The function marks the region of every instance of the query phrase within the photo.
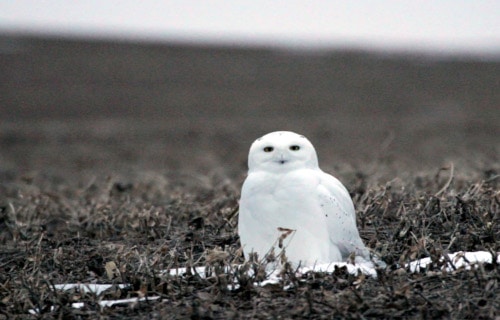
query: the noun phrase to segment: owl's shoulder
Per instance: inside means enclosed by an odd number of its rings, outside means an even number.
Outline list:
[[[320,184],[332,193],[337,195],[340,194],[343,196],[350,197],[348,190],[346,188],[337,178],[330,174],[320,170],[320,171],[318,175],[321,181]]]

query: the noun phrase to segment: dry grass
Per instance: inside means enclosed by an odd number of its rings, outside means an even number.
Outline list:
[[[297,279],[292,271],[285,276],[296,285],[287,291],[278,285],[263,287],[253,285],[263,274],[256,271],[252,277],[233,268],[228,271],[224,267],[243,262],[236,232],[235,219],[228,219],[237,204],[238,194],[234,185],[226,184],[217,176],[202,177],[206,185],[202,187],[182,186],[186,177],[170,178],[159,175],[125,182],[112,178],[98,178],[81,188],[66,188],[57,193],[38,187],[38,180],[45,177],[33,177],[32,181],[18,177],[3,187],[8,200],[1,209],[2,247],[0,254],[0,291],[3,314],[8,318],[27,313],[29,309],[38,308],[44,317],[72,317],[76,318],[115,317],[145,318],[214,317],[268,318],[281,316],[322,318],[337,317],[361,318],[380,316],[388,317],[431,318],[441,317],[462,318],[495,318],[499,309],[498,295],[499,265],[491,264],[472,270],[458,270],[448,273],[440,273],[438,259],[444,252],[487,250],[494,252],[500,251],[498,176],[486,176],[472,183],[456,176],[441,193],[443,184],[437,175],[420,176],[416,182],[390,182],[384,185],[373,185],[373,181],[361,179],[351,187],[356,204],[361,234],[370,248],[379,253],[389,266],[387,270],[381,270],[378,279],[350,275],[341,270],[333,274],[307,274]],[[131,283],[131,289],[113,290],[103,296],[52,290],[52,284],[75,283]],[[143,296],[160,295],[163,300],[103,309],[96,304],[99,299]],[[162,274],[162,270],[184,266],[210,266],[214,273],[206,279],[193,273],[181,278]],[[428,255],[437,262],[424,273],[410,274],[396,266]],[[110,276],[104,267],[110,262],[116,263],[117,269]],[[84,309],[71,309],[71,302],[87,302]],[[227,289],[231,283],[238,283],[239,289]],[[63,188],[66,182],[60,181],[57,188]]]

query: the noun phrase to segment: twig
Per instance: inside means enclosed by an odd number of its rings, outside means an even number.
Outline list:
[[[434,196],[437,197],[447,189],[451,183],[453,179],[454,175],[454,167],[453,163],[450,163],[450,175],[448,181],[446,183]]]
[[[500,174],[496,174],[498,175],[495,175],[484,181],[485,182],[487,183],[492,181],[500,177]]]
[[[237,205],[231,212],[228,216],[226,220],[229,221],[231,221],[236,214],[239,213],[239,206]]]

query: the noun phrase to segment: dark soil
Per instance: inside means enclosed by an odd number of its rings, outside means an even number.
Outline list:
[[[500,252],[500,62],[346,51],[312,53],[279,51],[262,48],[226,48],[38,39],[11,35],[0,38],[0,318],[118,319],[191,318],[427,318],[494,319],[500,316],[500,266],[487,263],[475,269],[439,273],[441,254],[463,250]],[[291,271],[283,276],[295,286],[285,291],[281,285],[255,286],[255,279],[235,270],[225,272],[223,266],[243,263],[237,233],[237,210],[240,188],[246,172],[246,155],[253,139],[274,130],[291,130],[306,135],[317,148],[321,167],[341,179],[352,194],[358,214],[358,225],[364,242],[389,264],[376,279],[350,275],[343,269],[332,274],[314,273],[298,277]],[[131,289],[112,289],[102,295],[56,291],[51,286],[63,283],[131,283]],[[163,275],[161,270],[186,266],[210,266],[214,273],[206,279],[193,273],[182,277]],[[96,303],[101,300],[143,296],[161,296],[161,300],[103,308]],[[429,255],[436,262],[424,272],[413,274],[397,266]],[[119,269],[110,275],[105,268],[113,261]],[[86,302],[83,309],[70,308],[72,302]],[[28,310],[38,308],[40,315],[29,315]],[[240,286],[235,291],[227,288],[234,282]]]

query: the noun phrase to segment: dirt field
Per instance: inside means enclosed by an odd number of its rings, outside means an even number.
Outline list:
[[[441,273],[437,262],[425,272],[413,274],[397,267],[413,259],[431,256],[436,262],[442,253],[464,250],[500,252],[500,63],[467,59],[373,53],[357,51],[289,52],[282,50],[91,42],[0,36],[0,319],[23,318],[107,319],[230,318],[430,318],[493,319],[500,317],[500,266],[490,263],[476,269]],[[286,291],[279,285],[261,287],[253,284],[255,280],[237,272],[224,272],[222,266],[243,262],[237,235],[237,218],[230,215],[237,207],[241,183],[245,177],[247,151],[255,138],[274,130],[290,130],[306,135],[316,147],[321,167],[343,181],[354,199],[361,236],[390,266],[375,279],[349,275],[344,269],[331,274],[307,274],[298,278],[292,271],[283,276],[295,285]],[[103,295],[55,291],[51,285],[65,283],[131,283],[131,289],[113,289]],[[161,275],[162,270],[189,265],[213,267],[214,275],[206,279],[193,274],[182,277]],[[102,308],[96,303],[101,300],[143,296],[161,296],[161,300]],[[105,266],[114,261],[119,270],[109,275]],[[71,308],[72,302],[86,302],[84,309]],[[239,283],[238,290],[229,290],[226,284]],[[29,309],[40,309],[40,315],[29,315]]]

